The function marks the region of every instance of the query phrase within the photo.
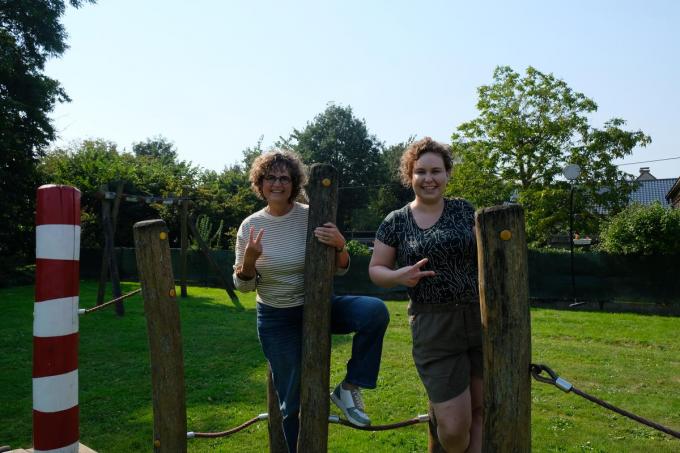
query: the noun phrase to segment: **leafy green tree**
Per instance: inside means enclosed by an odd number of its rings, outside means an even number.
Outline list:
[[[492,84],[478,88],[478,118],[460,125],[452,137],[454,156],[462,162],[455,167],[447,194],[465,197],[479,207],[502,203],[514,196],[526,208],[528,238],[535,243],[544,243],[552,233],[564,231],[568,222],[569,185],[560,175],[566,164],[578,164],[582,170],[577,182],[576,210],[579,230],[596,232],[604,212],[615,213],[624,207],[634,186],[626,182],[630,176],[618,170],[612,162],[631,153],[636,146],[644,146],[652,140],[641,131],[624,131],[625,120],[612,118],[600,130],[589,124],[588,115],[597,110],[596,103],[581,93],[573,91],[563,80],[529,67],[524,77],[505,66],[495,68]]]
[[[251,190],[247,172],[237,165],[225,168],[220,174],[214,171],[206,171],[201,174],[196,188],[192,195],[193,203],[192,212],[197,216],[202,214],[208,216],[212,222],[223,222],[226,239],[223,243],[225,248],[233,250],[237,229],[241,222],[249,215],[263,207],[264,203]]]
[[[255,146],[246,148],[242,153],[243,157],[242,161],[243,165],[243,171],[248,174],[252,165],[253,161],[263,153],[262,144],[264,136],[260,136]]]
[[[282,145],[290,148],[299,153],[307,164],[322,163],[333,165],[338,171],[339,194],[337,220],[340,229],[345,230],[353,228],[352,214],[354,210],[365,208],[374,191],[368,189],[374,189],[387,180],[385,169],[381,165],[381,152],[383,145],[375,135],[369,134],[365,121],[355,117],[350,106],[345,107],[331,104],[302,130],[294,129],[288,140],[284,140]]]
[[[174,144],[162,136],[151,137],[142,142],[133,143],[133,153],[138,157],[146,157],[158,160],[165,164],[175,164],[178,156]]]
[[[366,209],[366,214],[361,218],[365,220],[365,225],[356,226],[358,230],[375,230],[389,212],[400,208],[413,199],[413,193],[411,189],[403,186],[401,182],[399,170],[401,156],[407,147],[416,139],[413,135],[405,141],[385,148],[381,156],[381,165],[386,173],[386,181],[377,190],[373,192]]]
[[[56,136],[49,115],[56,103],[68,101],[68,96],[57,81],[45,75],[44,68],[47,58],[60,57],[66,49],[66,33],[60,21],[66,6],[66,1],[17,1],[1,0],[0,5],[0,151],[0,223],[3,227],[0,231],[0,271],[13,266],[19,261],[31,258],[34,240],[33,219],[35,191],[39,181],[36,170],[37,160],[44,152],[47,146]],[[93,0],[70,0],[70,4],[76,8]]]
[[[147,197],[179,197],[185,191],[189,192],[197,185],[199,169],[182,162],[170,162],[154,157],[119,152],[115,144],[104,139],[82,141],[62,149],[57,149],[47,154],[41,161],[40,169],[44,183],[67,184],[77,187],[82,193],[81,205],[82,243],[84,247],[101,247],[102,229],[100,221],[101,203],[98,193],[102,185],[108,185],[108,191],[115,191],[118,181],[124,182],[123,193],[137,196],[137,202],[124,201],[120,206],[116,234],[116,246],[134,246],[132,225],[137,221],[160,217],[168,224],[172,246],[178,245],[179,228],[179,206],[162,204],[158,199],[148,204]]]
[[[620,254],[651,255],[667,255],[680,254],[680,210],[661,207],[659,203],[648,205],[633,204],[612,217],[603,227],[600,238],[600,249],[606,252]]]
[[[43,183],[72,185],[81,191],[81,225],[82,229],[81,242],[82,247],[92,247],[96,248],[102,246],[102,229],[100,221],[101,204],[97,194],[103,184],[113,183],[133,179],[133,159],[131,155],[121,155],[118,151],[115,143],[101,139],[96,139],[73,143],[70,147],[52,150],[41,159],[39,169]],[[110,190],[115,190],[115,186],[111,186]]]

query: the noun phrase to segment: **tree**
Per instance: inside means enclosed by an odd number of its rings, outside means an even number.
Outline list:
[[[680,210],[661,207],[659,203],[648,205],[633,204],[612,217],[603,227],[600,238],[600,249],[606,252],[620,254],[651,255],[669,255],[680,254]]]
[[[589,124],[588,115],[598,109],[596,103],[581,93],[573,91],[564,81],[530,67],[523,78],[507,66],[495,68],[492,84],[478,88],[478,118],[460,125],[452,137],[454,156],[462,162],[455,167],[447,194],[467,198],[479,207],[502,203],[514,196],[526,208],[528,240],[543,244],[551,234],[566,230],[569,214],[569,185],[561,176],[562,169],[569,163],[578,164],[582,170],[577,182],[576,212],[579,230],[596,232],[605,212],[614,213],[624,208],[634,185],[628,183],[630,176],[618,170],[612,161],[630,154],[636,146],[644,146],[652,140],[641,131],[624,131],[625,121],[619,118],[609,119],[601,130]]]
[[[387,174],[386,179],[382,186],[376,190],[368,203],[366,215],[363,217],[365,224],[359,226],[355,229],[364,230],[376,230],[386,215],[392,211],[400,208],[413,199],[413,193],[411,188],[406,187],[402,184],[399,171],[401,157],[406,148],[415,140],[415,136],[411,136],[405,141],[385,148],[381,155],[381,166]]]
[[[177,197],[197,186],[200,170],[184,162],[170,162],[145,155],[137,156],[133,154],[119,152],[115,143],[101,139],[81,141],[63,149],[56,149],[48,153],[41,159],[40,172],[45,183],[68,184],[77,187],[82,192],[81,207],[82,238],[81,242],[84,247],[101,247],[101,229],[100,218],[101,204],[96,195],[102,185],[109,184],[108,190],[114,191],[117,181],[124,182],[123,193],[138,196],[139,203],[126,202],[120,207],[116,237],[116,246],[133,246],[133,224],[137,221],[160,217],[168,223],[172,245],[176,244],[180,229],[178,209],[177,205],[165,205],[159,202],[148,203],[144,202],[146,196]]]
[[[165,164],[174,164],[178,156],[174,144],[162,136],[151,137],[142,142],[133,143],[133,152],[138,157],[146,157],[159,160]]]
[[[240,166],[236,165],[224,169],[220,174],[214,171],[206,171],[201,175],[193,196],[194,200],[193,211],[195,215],[207,215],[213,223],[223,222],[226,239],[223,243],[226,249],[233,249],[235,242],[237,229],[242,221],[249,215],[262,208],[264,204],[251,189],[247,171],[242,170]]]
[[[57,81],[46,76],[44,70],[46,60],[51,57],[59,57],[66,49],[67,34],[59,21],[65,10],[66,1],[20,1],[0,0],[0,151],[0,225],[0,254],[3,258],[0,267],[8,268],[32,256],[33,242],[33,218],[35,191],[39,181],[36,170],[37,160],[44,152],[47,146],[56,136],[49,115],[56,103],[69,101],[68,97]],[[85,3],[94,3],[94,0],[70,0],[71,6],[78,7]]]
[[[365,207],[376,186],[386,181],[386,173],[381,164],[381,152],[383,145],[374,135],[369,134],[365,121],[355,118],[350,106],[345,107],[331,104],[302,130],[295,129],[288,140],[283,141],[283,145],[299,153],[307,164],[322,163],[333,165],[338,171],[339,194],[337,218],[338,226],[342,229],[353,228],[352,212]]]
[[[247,147],[242,153],[243,157],[242,161],[243,165],[243,171],[248,174],[254,160],[258,157],[263,153],[262,144],[264,136],[262,134],[254,147]]]

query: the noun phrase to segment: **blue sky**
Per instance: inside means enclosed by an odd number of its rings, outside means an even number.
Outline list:
[[[56,146],[81,138],[104,138],[117,143],[120,149],[130,150],[133,143],[161,134],[175,143],[181,158],[216,171],[241,159],[243,149],[255,145],[261,135],[266,148],[296,128],[301,129],[331,102],[352,107],[356,116],[366,120],[369,130],[388,145],[426,135],[447,143],[458,124],[476,117],[477,86],[490,83],[496,65],[509,65],[522,74],[528,65],[556,76],[597,102],[600,108],[591,121],[597,127],[611,117],[626,119],[628,128],[651,134],[653,144],[635,151],[625,162],[636,162],[680,156],[680,31],[680,1],[453,1],[254,1],[101,0],[77,10],[69,7],[64,19],[71,47],[62,58],[49,61],[46,73],[62,82],[73,102],[57,106],[53,115],[60,136]],[[636,175],[640,166],[649,166],[656,177],[680,177],[680,159],[620,167]]]

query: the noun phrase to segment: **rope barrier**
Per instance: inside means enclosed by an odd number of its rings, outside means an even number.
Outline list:
[[[79,309],[78,312],[79,315],[83,315],[91,313],[102,309],[110,305],[115,303],[126,299],[132,296],[141,292],[141,288],[140,288],[121,296],[117,298],[102,304],[88,309]]]
[[[219,432],[187,432],[187,438],[215,438],[228,436],[232,434],[236,433],[262,420],[268,419],[268,413],[262,413],[257,416],[238,426],[234,428],[225,431]]]
[[[576,388],[569,382],[559,377],[552,369],[545,365],[539,364],[530,364],[530,371],[535,380],[540,382],[554,385],[558,388],[566,393],[572,392],[596,404],[640,423],[674,437],[680,439],[680,432],[676,431],[654,422],[612,405]],[[550,377],[542,376],[542,372],[546,372]]]
[[[333,423],[359,430],[368,431],[384,431],[409,426],[420,423],[426,423],[430,420],[428,414],[424,414],[404,421],[382,425],[371,425],[363,427],[357,426],[352,424],[348,421],[337,416],[333,415],[329,417],[329,423]]]
[[[540,382],[553,385],[566,393],[572,392],[586,399],[603,407],[640,423],[676,438],[680,439],[680,432],[676,431],[612,405],[576,388],[568,381],[560,377],[548,366],[541,364],[530,364],[530,371],[533,378]],[[390,424],[380,425],[373,425],[362,427],[354,425],[336,415],[329,416],[328,423],[338,424],[349,428],[366,431],[383,431],[405,427],[429,421],[429,414],[423,414],[407,420]],[[187,438],[215,438],[228,436],[236,433],[262,420],[268,419],[268,413],[262,413],[238,426],[225,431],[217,432],[187,432]],[[547,373],[550,377],[542,376],[543,372]]]
[[[413,418],[400,422],[382,425],[373,425],[362,427],[354,425],[336,415],[329,416],[329,423],[337,424],[358,430],[369,431],[382,431],[395,429],[429,421],[429,417],[426,413]],[[238,432],[262,420],[268,419],[268,413],[262,413],[255,417],[236,427],[225,431],[217,432],[187,432],[187,438],[212,438],[225,437]]]

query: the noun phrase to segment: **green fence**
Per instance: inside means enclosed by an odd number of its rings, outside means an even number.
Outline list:
[[[680,256],[653,256],[643,257],[621,256],[590,252],[574,254],[574,271],[577,299],[588,301],[637,301],[680,304],[680,274],[679,270]],[[566,253],[553,253],[530,250],[528,256],[530,295],[533,299],[554,300],[572,300],[570,255]],[[352,257],[352,264],[346,276],[335,278],[335,291],[339,294],[371,294],[392,299],[405,297],[405,288],[401,287],[386,290],[373,285],[368,276],[367,268],[371,257]],[[221,282],[200,251],[188,251],[188,279],[191,284],[207,286],[221,286]],[[101,259],[101,250],[83,249],[81,253],[81,278],[99,278]],[[117,248],[116,252],[121,279],[135,280],[137,276],[134,248]],[[233,251],[212,251],[213,258],[225,271],[226,275],[231,276],[234,259]],[[179,280],[179,249],[171,249],[174,277]]]

